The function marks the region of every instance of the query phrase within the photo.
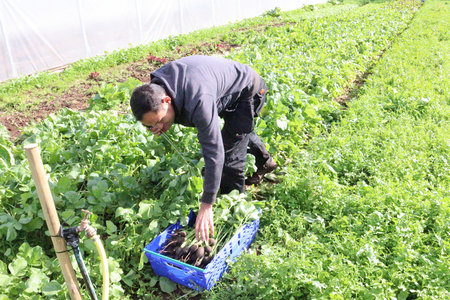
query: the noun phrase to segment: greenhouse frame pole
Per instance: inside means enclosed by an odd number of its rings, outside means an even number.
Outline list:
[[[213,23],[212,21],[213,26],[216,26],[215,11],[215,9],[214,4],[215,0],[211,0],[212,8],[212,19]]]
[[[79,15],[80,23],[82,31],[83,39],[85,46],[86,57],[91,57],[91,54],[87,39],[86,34],[86,32],[83,20],[81,11],[80,0],[77,0],[77,6]]]
[[[182,0],[177,1],[179,2],[180,19],[180,32],[181,34],[185,33],[183,31],[183,19],[182,4]]]
[[[142,30],[142,28],[140,14],[138,7],[138,0],[135,0],[135,6],[137,18],[138,23],[139,37],[139,44],[143,43]]]
[[[13,77],[14,77],[18,76],[17,71],[14,64],[13,58],[12,58],[10,45],[8,40],[5,28],[4,28],[1,15],[0,16],[0,29],[2,30],[4,42],[5,42],[6,51],[8,56],[8,58],[11,68]]]
[[[67,286],[70,297],[73,300],[82,300],[80,290],[67,248],[66,242],[61,236],[61,228],[57,212],[42,161],[39,148],[37,144],[29,144],[24,147],[32,175],[36,188],[44,215],[54,248]]]

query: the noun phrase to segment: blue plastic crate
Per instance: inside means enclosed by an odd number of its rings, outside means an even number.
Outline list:
[[[193,266],[165,256],[159,253],[166,241],[173,235],[175,230],[183,227],[178,222],[170,226],[150,243],[146,246],[144,250],[149,260],[154,271],[157,275],[167,277],[173,281],[193,289],[198,290],[206,289],[210,290],[215,284],[229,268],[226,262],[228,259],[233,261],[245,250],[250,246],[254,239],[259,228],[259,218],[251,223],[243,226],[225,245],[214,257],[212,261],[203,269]],[[189,224],[195,224],[195,215],[191,211]]]

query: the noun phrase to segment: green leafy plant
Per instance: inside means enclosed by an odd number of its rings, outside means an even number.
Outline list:
[[[122,104],[128,103],[132,92],[135,87],[142,84],[138,79],[131,78],[126,81],[122,83],[112,84],[113,83],[107,84],[103,81],[101,87],[97,92],[94,97],[89,100],[91,110],[92,109],[101,110],[105,110],[113,108],[118,106]]]
[[[275,7],[274,9],[266,11],[264,14],[264,16],[269,16],[275,18],[281,18],[281,8],[279,7]]]

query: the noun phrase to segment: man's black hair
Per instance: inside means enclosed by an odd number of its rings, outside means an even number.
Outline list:
[[[130,101],[130,105],[133,113],[135,117],[138,121],[141,121],[144,114],[151,111],[157,113],[160,108],[162,98],[166,95],[166,93],[163,87],[153,83],[145,84],[134,89]]]

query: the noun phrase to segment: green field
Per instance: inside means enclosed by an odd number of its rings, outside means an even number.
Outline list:
[[[81,209],[93,210],[92,222],[102,236],[107,252],[111,280],[110,299],[326,299],[450,299],[450,143],[450,0],[406,1],[385,2],[328,4],[244,21],[252,29],[230,31],[230,27],[214,28],[187,36],[174,37],[145,47],[139,59],[150,51],[159,57],[171,57],[178,46],[189,50],[214,36],[221,38],[213,44],[233,45],[225,56],[252,66],[266,81],[269,88],[268,103],[257,125],[257,131],[280,166],[274,180],[247,190],[248,200],[263,205],[260,230],[251,248],[233,264],[229,273],[209,292],[192,291],[155,275],[142,251],[146,244],[170,224],[179,220],[186,225],[188,211],[197,209],[202,189],[201,154],[195,130],[178,126],[168,134],[189,164],[164,139],[151,135],[127,112],[130,93],[140,82],[133,78],[98,85],[86,111],[61,110],[38,124],[22,129],[22,135],[12,142],[6,129],[0,128],[0,238],[4,241],[0,246],[0,299],[66,299],[67,293],[45,223],[22,146],[39,142],[53,195],[61,220],[71,217],[70,226],[78,225],[82,216]],[[92,242],[86,241],[80,244],[90,276],[99,295],[101,290],[100,262]],[[35,83],[19,81],[2,84],[2,97],[12,99],[12,95],[24,95]],[[86,67],[75,75],[57,75],[63,86],[94,71]],[[44,73],[40,83],[45,90],[49,75]],[[10,105],[1,108],[11,113],[20,106]],[[158,53],[150,49],[156,45],[162,45]],[[104,68],[114,67],[115,63],[108,63]]]

